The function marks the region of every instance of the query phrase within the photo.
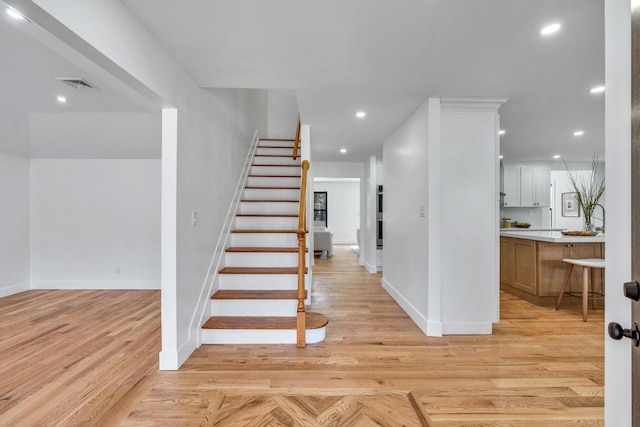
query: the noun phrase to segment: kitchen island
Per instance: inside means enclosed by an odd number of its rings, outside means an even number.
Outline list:
[[[538,305],[551,307],[555,305],[565,273],[565,265],[562,261],[563,258],[604,258],[604,235],[588,236],[565,236],[559,231],[514,231],[500,230],[500,280],[501,290]],[[575,269],[569,283],[568,292],[579,292],[582,288],[582,279],[580,269]],[[600,293],[604,293],[604,275],[603,270],[597,270],[594,275],[593,289]],[[562,305],[581,304],[581,298],[563,298]],[[602,298],[598,303],[603,304]]]

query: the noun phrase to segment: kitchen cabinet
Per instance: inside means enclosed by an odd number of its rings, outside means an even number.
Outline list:
[[[602,247],[602,243],[556,243],[538,242],[538,269],[540,277],[538,296],[550,296],[557,297],[565,274],[565,265],[561,260],[565,258],[583,259],[592,258],[603,258]],[[567,290],[570,291],[581,291],[582,287],[582,268],[574,268]],[[603,269],[596,269],[594,272],[594,281],[592,289],[601,290],[603,282]]]
[[[503,199],[503,207],[550,207],[550,168],[545,166],[533,165],[504,165],[503,170],[503,191],[505,195]]]
[[[604,258],[604,244],[599,242],[574,243],[576,242],[556,243],[534,240],[500,236],[500,284],[503,291],[510,293],[535,304],[545,306],[555,306],[556,301],[565,275],[565,265],[561,260],[565,258]],[[570,279],[567,290],[577,292],[582,291],[582,275],[581,268],[575,268]],[[604,293],[604,277],[603,270],[594,270],[594,278],[593,289],[600,293]],[[581,304],[581,298],[565,298],[562,304]]]
[[[504,166],[503,171],[503,192],[506,194],[503,198],[503,206],[508,207],[516,207],[520,206],[520,166]]]
[[[550,169],[542,166],[521,166],[520,171],[520,207],[550,207]]]
[[[515,288],[533,295],[537,295],[536,264],[536,242],[529,240],[500,237],[500,277],[501,283]]]

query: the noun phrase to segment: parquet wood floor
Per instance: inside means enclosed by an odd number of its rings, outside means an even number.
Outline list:
[[[85,426],[202,426],[299,426],[327,425],[332,426],[592,426],[603,425],[604,312],[590,310],[588,323],[582,322],[580,307],[554,309],[535,306],[503,293],[501,319],[492,336],[466,336],[426,337],[380,286],[381,274],[370,275],[357,265],[357,257],[349,247],[335,246],[333,259],[315,259],[312,308],[330,317],[326,341],[300,349],[293,346],[241,345],[201,346],[178,372],[156,372],[159,347],[159,293],[140,291],[35,291],[0,299],[0,379],[0,425]]]

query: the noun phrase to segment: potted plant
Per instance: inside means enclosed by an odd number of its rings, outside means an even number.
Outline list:
[[[605,190],[604,178],[599,183],[597,179],[598,161],[597,155],[593,156],[591,172],[589,178],[583,177],[578,177],[577,173],[564,161],[568,176],[569,183],[576,195],[577,200],[584,214],[585,230],[591,232],[595,231],[593,220],[593,214],[596,207]]]

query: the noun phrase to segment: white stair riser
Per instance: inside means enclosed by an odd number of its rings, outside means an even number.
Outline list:
[[[248,177],[247,186],[252,186],[275,187],[299,187],[301,183],[301,179],[297,177],[293,178],[276,178],[254,177]]]
[[[258,175],[281,176],[301,176],[301,167],[275,166],[252,166],[250,174],[253,175]]]
[[[274,203],[262,202],[240,202],[240,213],[245,214],[299,214],[299,202],[278,202]]]
[[[291,147],[291,149],[293,149],[294,143],[293,141],[279,140],[268,141],[264,140],[260,140],[258,144],[258,147]]]
[[[231,329],[227,330],[221,330],[203,329],[201,338],[203,344],[296,344],[297,335],[295,330],[235,330]],[[323,341],[326,336],[326,327],[306,331],[306,344],[312,344]]]
[[[287,317],[296,316],[297,310],[297,300],[287,299],[289,300],[221,300],[215,299],[211,301],[212,313],[213,316],[285,316]]]
[[[299,156],[295,161],[291,156],[283,157],[285,156],[273,157],[255,156],[252,164],[259,165],[295,165],[299,166],[301,163]]]
[[[288,156],[293,157],[293,147],[289,148],[282,148],[264,147],[258,146],[257,149],[256,154],[261,155],[275,155]],[[298,149],[298,154],[297,158],[299,159],[300,153],[300,149]]]
[[[298,261],[298,253],[261,253],[253,252],[249,253],[243,252],[226,252],[226,266],[237,267],[297,267]]]
[[[230,237],[230,245],[234,247],[297,247],[298,243],[297,236],[295,233],[232,233]]]
[[[298,217],[248,217],[240,216],[236,217],[235,228],[242,230],[285,230],[298,229]]]
[[[280,275],[272,274],[219,274],[219,289],[224,290],[297,290],[297,275],[293,274],[284,274]]]
[[[248,188],[244,190],[244,199],[259,200],[299,200],[300,194],[300,189],[262,189]]]

